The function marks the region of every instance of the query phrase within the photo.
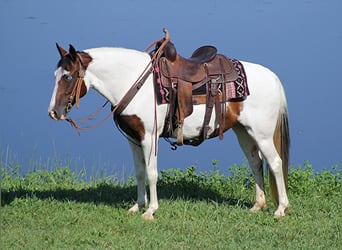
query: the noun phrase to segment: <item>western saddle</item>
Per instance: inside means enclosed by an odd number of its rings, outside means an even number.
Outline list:
[[[216,115],[219,126],[219,138],[223,139],[223,133],[224,121],[226,110],[220,106],[227,100],[224,93],[219,91],[219,87],[225,83],[234,81],[238,78],[238,74],[235,69],[232,62],[225,56],[221,54],[217,54],[217,49],[213,46],[203,46],[195,50],[190,58],[184,58],[178,54],[173,43],[168,42],[156,62],[155,67],[159,67],[158,74],[155,73],[155,80],[158,76],[162,84],[169,91],[169,103],[164,130],[161,136],[167,138],[172,136],[177,127],[177,138],[175,144],[180,145],[186,144],[196,146],[203,142],[208,136],[209,124],[213,109],[215,106]],[[203,124],[199,136],[191,141],[183,139],[183,131],[182,129],[185,118],[192,114],[194,104],[206,104],[206,109]],[[206,98],[197,98],[194,94],[199,88],[205,86]]]

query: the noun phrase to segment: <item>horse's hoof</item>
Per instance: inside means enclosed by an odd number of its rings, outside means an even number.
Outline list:
[[[277,207],[279,208],[275,211],[274,216],[276,218],[280,218],[285,216],[285,212],[288,211],[289,211],[290,207],[288,204],[287,206],[284,207],[286,208],[281,207]]]
[[[146,221],[153,221],[154,219],[154,218],[153,214],[145,212],[142,216],[143,220]]]
[[[274,214],[274,218],[280,218],[285,216],[285,212],[283,210],[282,212],[276,211]]]
[[[255,203],[254,206],[249,210],[252,212],[258,212],[258,211],[266,209],[267,207],[266,202],[265,204],[261,204]]]
[[[136,204],[128,210],[128,214],[137,214],[135,213],[139,212],[139,206],[140,205]]]

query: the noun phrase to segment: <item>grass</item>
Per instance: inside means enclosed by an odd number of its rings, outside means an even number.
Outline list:
[[[67,167],[49,171],[38,170],[25,176],[18,175],[16,171],[1,170],[1,220],[0,249],[217,249],[341,249],[342,236],[341,231],[342,224],[341,195],[342,171],[336,167],[316,173],[307,161],[302,168],[291,168],[289,176],[289,194],[291,209],[285,218],[277,219],[273,218],[274,205],[269,202],[269,208],[259,213],[251,213],[248,209],[254,202],[254,181],[246,167],[231,166],[229,178],[221,174],[215,161],[213,171],[197,173],[195,167],[190,167],[185,170],[173,169],[161,172],[158,184],[158,192],[160,200],[160,207],[153,222],[144,222],[139,215],[128,215],[127,210],[134,202],[136,191],[132,177],[123,184],[113,177],[87,181]]]

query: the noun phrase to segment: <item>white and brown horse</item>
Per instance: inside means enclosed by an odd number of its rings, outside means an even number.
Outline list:
[[[248,160],[256,181],[256,203],[250,210],[257,211],[266,207],[263,174],[263,158],[267,161],[270,171],[270,185],[272,198],[278,205],[274,215],[278,217],[284,216],[289,204],[287,193],[287,183],[289,148],[289,136],[287,104],[283,87],[277,76],[270,70],[260,65],[242,61],[247,76],[250,95],[247,99],[241,102],[228,102],[224,132],[231,127],[236,134],[241,147]],[[150,62],[151,58],[148,53],[124,48],[95,48],[77,52],[70,44],[69,52],[57,45],[61,57],[55,74],[55,84],[48,112],[49,116],[55,120],[65,120],[69,111],[74,104],[79,105],[79,98],[85,95],[90,88],[94,89],[107,99],[115,108],[131,87],[137,80]],[[168,108],[166,104],[156,105],[153,83],[153,76],[149,74],[145,83],[117,117],[117,121],[119,125],[129,138],[129,143],[133,154],[138,193],[137,201],[135,205],[129,209],[129,213],[136,213],[148,203],[145,187],[145,178],[147,175],[150,191],[150,197],[148,209],[143,213],[143,219],[152,220],[154,214],[158,208],[157,187],[157,139],[162,133]],[[183,134],[185,139],[190,139],[198,136],[202,127],[205,110],[205,105],[194,105],[193,113],[185,119],[183,126]],[[211,136],[217,134],[218,123],[214,111],[209,124]]]

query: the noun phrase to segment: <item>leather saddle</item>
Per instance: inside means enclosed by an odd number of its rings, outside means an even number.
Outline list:
[[[195,50],[190,58],[185,58],[178,54],[173,43],[169,42],[165,47],[162,54],[157,63],[160,69],[160,76],[163,86],[169,89],[170,96],[169,99],[169,108],[167,118],[162,136],[167,137],[172,136],[175,126],[178,130],[176,144],[181,146],[184,143],[182,129],[184,119],[193,112],[193,103],[192,99],[194,90],[206,84],[207,86],[206,110],[201,133],[196,141],[188,144],[196,146],[200,144],[203,140],[207,138],[208,126],[214,105],[216,110],[219,126],[219,131],[220,138],[223,138],[223,122],[224,114],[221,110],[220,98],[218,94],[219,84],[236,80],[238,76],[233,64],[227,57],[221,54],[217,54],[217,49],[213,46],[203,46]]]
[[[213,46],[203,46],[195,50],[190,58],[185,58],[177,54],[175,47],[171,42],[164,49],[165,56],[160,58],[160,68],[163,75],[167,78],[177,78],[194,84],[199,82],[211,75],[223,75],[225,81],[231,81],[235,80],[238,76],[236,72],[232,62],[228,58],[223,55],[217,53],[217,49]]]

